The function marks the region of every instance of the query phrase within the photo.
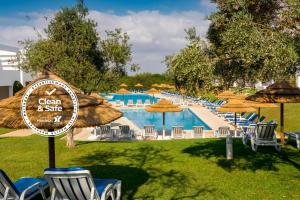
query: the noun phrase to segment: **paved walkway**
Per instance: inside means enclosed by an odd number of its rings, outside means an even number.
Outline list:
[[[21,129],[14,131],[4,134],[0,135],[0,138],[11,137],[22,137],[29,136],[33,134],[34,134],[32,130],[30,129]]]

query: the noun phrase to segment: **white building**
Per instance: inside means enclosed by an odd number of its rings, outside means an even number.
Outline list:
[[[300,72],[299,70],[296,74],[296,85],[299,89],[300,87]]]
[[[6,98],[13,95],[13,85],[15,81],[18,81],[24,86],[33,79],[32,75],[28,73],[23,72],[23,71],[18,69],[16,56],[19,49],[15,47],[0,44],[0,99]]]

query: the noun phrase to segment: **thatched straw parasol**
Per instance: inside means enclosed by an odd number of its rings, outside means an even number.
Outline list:
[[[120,84],[120,87],[128,87],[128,85],[124,83]]]
[[[159,90],[155,89],[156,88],[152,88],[145,93],[150,94],[152,94],[153,101],[154,103],[154,97],[155,99],[154,95],[156,94],[159,94],[160,93]]]
[[[103,101],[102,103],[107,106],[110,106],[111,108],[112,104],[110,103],[102,97],[100,96],[96,93],[91,93],[91,95],[89,95]]]
[[[269,103],[263,103],[252,101],[245,101],[247,104],[254,108],[258,108],[258,118],[257,120],[261,119],[260,118],[260,109],[263,108],[274,108],[279,107],[275,104]]]
[[[226,99],[230,99],[236,96],[237,95],[232,92],[227,90],[228,91],[224,91],[218,94],[217,98]]]
[[[56,129],[63,128],[68,122],[70,120],[71,114],[74,108],[71,99],[66,91],[60,87],[55,85],[43,85],[32,92],[28,99],[26,106],[26,113],[33,125],[40,129],[47,129],[52,132]],[[91,127],[106,124],[119,118],[122,116],[122,112],[107,106],[103,104],[103,99],[96,98],[91,96],[85,95],[77,88],[71,85],[70,86],[78,98],[79,106],[79,110],[77,119],[73,126],[74,128]],[[27,128],[20,113],[21,102],[23,94],[25,93],[30,86],[39,81],[45,79],[49,79],[62,82],[68,85],[66,82],[51,72],[45,71],[41,76],[33,81],[14,96],[0,101],[0,127],[14,128],[15,129]],[[39,112],[38,109],[39,99],[46,98],[53,100],[61,100],[62,112]],[[55,167],[55,144],[53,135],[49,135],[48,141],[49,145],[49,167]],[[53,123],[52,119],[59,114],[63,118],[59,123]],[[50,95],[45,93],[45,91],[55,91]]]
[[[160,93],[159,90],[155,89],[156,88],[152,88],[149,90],[145,92],[148,94],[156,94]]]
[[[179,106],[172,104],[172,102],[163,98],[162,98],[155,104],[150,105],[146,107],[145,108],[146,111],[151,112],[162,112],[163,114],[163,139],[165,136],[165,112],[178,112],[182,111],[182,108]]]
[[[150,86],[157,88],[159,88],[160,85],[156,83],[154,84],[153,84]]]
[[[283,132],[284,134],[284,103],[299,103],[300,101],[300,89],[292,86],[287,81],[283,80],[284,81],[277,82],[267,87],[266,89],[259,91],[253,95],[250,96],[245,99],[249,100],[264,103],[280,103],[280,125],[281,137],[282,143],[284,139]]]
[[[139,83],[138,83],[134,86],[137,87],[143,87],[143,85]]]
[[[245,100],[247,96],[244,94],[238,94],[229,98],[230,99],[234,99],[241,100]]]
[[[123,101],[125,101],[124,95],[126,94],[130,94],[131,93],[127,90],[123,88],[122,88],[118,90],[117,93],[118,94],[122,94],[123,96]]]
[[[117,93],[118,94],[129,94],[131,93],[127,90],[123,88],[122,88],[118,90]]]
[[[236,117],[236,113],[247,112],[252,112],[256,111],[256,109],[247,104],[242,100],[232,99],[233,100],[229,100],[229,102],[225,104],[224,104],[216,110],[219,112],[234,112],[235,114],[235,124],[234,122],[235,130],[235,137],[236,135],[236,121],[237,121]]]

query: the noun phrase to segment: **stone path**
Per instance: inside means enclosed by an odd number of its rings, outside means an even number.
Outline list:
[[[32,130],[30,129],[21,129],[14,131],[4,134],[0,135],[0,138],[11,137],[20,137],[29,136],[33,134],[34,134]]]

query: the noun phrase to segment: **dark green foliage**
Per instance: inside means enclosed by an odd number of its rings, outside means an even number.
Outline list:
[[[279,13],[288,5],[287,1],[275,0],[256,0],[252,1],[238,0],[234,0],[226,1],[220,0],[216,2],[220,10],[209,17],[212,21],[208,33],[208,38],[212,44],[211,49],[216,60],[215,75],[219,77],[224,88],[228,88],[237,80],[243,83],[253,83],[257,81],[267,81],[271,79],[275,80],[288,78],[296,72],[299,62],[299,58],[293,37],[292,39],[289,34],[278,29],[280,26],[280,17]]]
[[[214,62],[210,57],[210,50],[197,34],[195,28],[190,28],[186,30],[186,38],[188,42],[187,46],[180,51],[176,54],[165,57],[165,62],[168,68],[168,72],[173,78],[175,84],[177,88],[182,88],[186,90],[190,94],[196,94],[200,92],[205,92],[211,90],[213,86],[213,71],[214,67],[213,62]]]
[[[128,64],[131,60],[131,47],[128,43],[129,38],[127,34],[123,33],[121,29],[117,29],[114,31],[106,31],[107,35],[107,39],[101,40],[96,30],[97,24],[92,20],[88,18],[88,10],[83,3],[83,1],[79,1],[77,5],[70,8],[66,7],[57,12],[45,31],[47,38],[40,38],[37,42],[29,41],[22,41],[26,51],[20,57],[21,62],[20,67],[25,70],[38,72],[45,69],[54,72],[65,79],[68,82],[78,87],[87,93],[96,90],[100,87],[107,88],[106,82],[110,83],[110,77],[119,78],[127,73]],[[137,69],[137,65],[133,65],[132,69]]]
[[[22,89],[23,87],[23,85],[18,81],[14,81],[13,86],[13,95],[15,95],[15,93],[16,93]]]
[[[152,88],[151,84],[159,84],[163,83],[168,84],[173,84],[172,77],[167,74],[161,74],[143,73],[139,73],[139,74],[127,76],[123,76],[122,78],[116,80],[114,76],[107,77],[105,85],[100,86],[98,90],[102,92],[107,92],[105,93],[113,92],[120,88],[119,85],[123,83],[127,84],[128,85],[127,89],[132,90],[147,90],[151,88]],[[134,86],[138,83],[139,83],[143,85],[143,87],[136,87]]]

